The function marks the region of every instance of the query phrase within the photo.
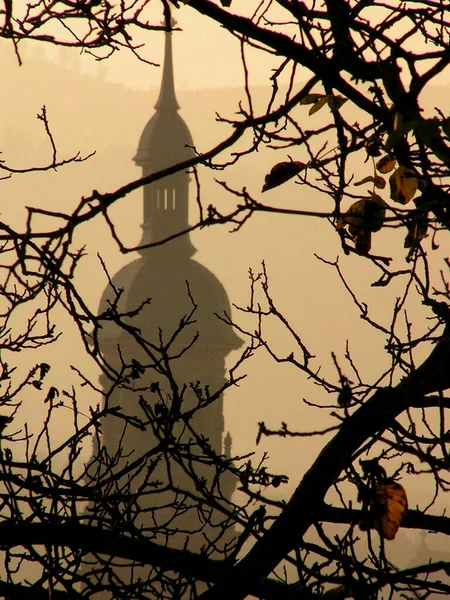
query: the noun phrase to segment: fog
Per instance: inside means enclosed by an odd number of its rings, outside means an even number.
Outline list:
[[[5,81],[15,82],[3,90],[0,135],[1,157],[9,166],[20,169],[49,162],[52,148],[36,115],[44,104],[60,157],[95,154],[86,161],[61,167],[56,171],[14,175],[1,182],[2,219],[22,230],[28,205],[68,212],[95,188],[106,193],[141,175],[133,161],[140,134],[151,114],[158,95],[160,69],[139,62],[123,54],[103,63],[73,52],[50,49],[40,54],[32,44],[23,47],[24,66],[19,68],[9,44],[0,45]],[[268,214],[256,214],[236,232],[228,224],[197,231],[191,236],[197,251],[195,259],[210,269],[222,282],[233,305],[246,307],[249,299],[248,269],[258,272],[264,260],[269,276],[271,294],[276,304],[316,358],[314,363],[321,372],[339,379],[330,356],[333,351],[343,364],[347,341],[363,377],[372,377],[390,365],[384,352],[385,336],[364,322],[333,267],[324,263],[316,255],[332,262],[341,254],[338,237],[326,220]],[[255,462],[267,452],[269,470],[289,475],[289,483],[272,495],[277,499],[288,496],[328,437],[309,438],[304,442],[297,439],[264,438],[256,448],[257,423],[262,421],[275,430],[285,421],[291,429],[316,429],[336,423],[329,408],[307,409],[303,399],[325,406],[336,402],[291,365],[277,363],[261,350],[240,369],[247,377],[225,396],[225,428],[232,434],[234,455],[255,451]],[[244,97],[238,42],[225,45],[226,32],[220,32],[211,48],[211,30],[202,22],[201,35],[175,34],[175,63],[177,94],[183,118],[188,125],[198,151],[203,152],[218,144],[230,131],[229,125],[216,122],[216,114],[234,120]],[[265,150],[244,158],[225,171],[199,168],[202,201],[226,212],[231,199],[216,179],[239,191],[245,186],[252,196],[271,205],[326,212],[332,210],[331,200],[292,181],[261,196],[264,176],[277,161],[290,157],[304,161],[301,148],[284,151]],[[100,254],[112,275],[136,255],[120,253],[105,224],[84,225],[77,234],[76,245],[86,247],[86,256],[80,264],[77,281],[90,308],[95,311],[107,281],[96,254]],[[54,366],[48,382],[62,390],[76,386],[83,410],[100,400],[81,383],[71,368],[72,364],[94,381],[99,371],[83,351],[75,330],[61,311],[62,340],[43,350],[40,359]],[[380,275],[359,256],[341,257],[339,263],[348,280],[371,308],[371,316],[389,325],[396,296],[395,283],[386,302],[386,289],[370,286]],[[132,246],[140,241],[142,214],[142,190],[124,197],[110,213],[126,245]],[[383,231],[375,236],[374,252],[399,257],[395,266],[401,268],[407,253],[393,231]],[[271,91],[261,85],[272,64],[256,61],[252,74],[255,105],[262,108]],[[32,425],[41,422],[46,410],[43,393],[33,390],[21,415]],[[266,333],[280,356],[287,357],[294,348],[294,340],[277,325]],[[429,501],[432,490],[409,490],[410,507]],[[162,35],[155,35],[152,48],[155,62],[162,60]],[[191,181],[190,222],[197,220],[196,189]],[[53,435],[64,437],[63,422],[71,423],[70,410],[61,411],[61,420]],[[394,544],[401,548],[411,538],[411,532],[401,531]],[[409,316],[412,321],[424,314],[418,300]],[[235,308],[232,314],[238,323],[249,324],[248,318]],[[31,351],[23,356],[24,372],[35,359]],[[365,165],[355,165],[355,178],[364,176]],[[230,367],[238,357],[239,350],[227,358]],[[305,109],[299,106],[298,118],[308,119]],[[321,122],[319,115],[310,118],[312,127]],[[43,230],[50,224],[42,217]]]

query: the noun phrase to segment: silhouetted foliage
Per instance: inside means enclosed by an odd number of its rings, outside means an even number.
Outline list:
[[[378,598],[425,598],[450,595],[450,562],[427,560],[415,567],[404,568],[391,563],[388,547],[400,526],[449,536],[450,522],[440,507],[449,490],[450,286],[448,278],[449,259],[444,256],[450,225],[450,118],[439,109],[427,115],[421,99],[425,90],[449,66],[450,10],[444,1],[350,0],[262,0],[249,17],[247,0],[161,0],[164,24],[151,24],[146,15],[147,0],[112,4],[107,1],[65,2],[39,1],[20,7],[6,1],[1,10],[0,35],[15,45],[19,58],[21,39],[85,49],[103,59],[122,46],[144,58],[151,51],[152,31],[170,29],[171,16],[194,10],[240,40],[245,69],[248,46],[279,58],[279,67],[270,78],[272,93],[265,109],[256,114],[247,76],[239,115],[227,122],[230,132],[215,148],[198,150],[192,158],[106,193],[92,192],[70,213],[31,208],[21,230],[1,221],[2,260],[0,345],[1,363],[0,545],[3,556],[0,596],[7,598],[190,598],[239,600],[252,596],[265,599]],[[321,368],[302,335],[278,307],[265,264],[259,273],[250,272],[250,298],[235,317],[219,315],[247,344],[220,387],[181,378],[176,365],[198,342],[196,322],[202,308],[188,287],[189,308],[172,330],[148,340],[134,323],[152,299],[146,297],[131,310],[123,311],[123,291],[112,284],[107,308],[98,315],[88,307],[77,280],[77,267],[84,254],[74,243],[74,234],[82,224],[104,220],[121,252],[154,251],[173,239],[126,248],[107,211],[132,191],[199,164],[221,172],[265,147],[276,153],[271,172],[259,174],[265,201],[222,181],[232,206],[225,215],[198,195],[199,219],[189,230],[228,224],[240,230],[255,213],[289,214],[291,219],[324,219],[343,250],[337,260],[318,258],[336,272],[360,318],[383,335],[389,367],[374,365],[369,377],[348,348],[342,360],[333,354],[334,372]],[[288,364],[316,384],[322,399],[317,405],[305,401],[303,430],[286,423],[273,429],[261,422],[246,456],[236,457],[213,447],[202,434],[201,419],[243,375],[245,364],[260,349],[279,363]],[[41,349],[64,335],[57,319],[62,308],[76,325],[85,350],[103,372],[102,386],[85,379],[83,388],[102,400],[83,415],[75,389],[63,392],[45,382],[52,367],[38,358]],[[323,450],[305,473],[298,473],[297,487],[286,503],[270,495],[287,481],[284,473],[270,473],[263,460],[255,464],[252,453],[263,436],[307,438],[323,436]],[[377,318],[345,275],[352,254],[361,273],[370,265],[380,273],[372,284],[396,302],[389,323]],[[15,416],[31,388],[42,392],[49,410],[40,433],[15,428]],[[272,202],[281,186],[291,186],[292,195],[318,189],[331,203],[326,213],[304,203],[297,209]],[[76,155],[60,161],[45,109],[40,114],[53,153],[49,164],[20,171],[47,170],[87,158]],[[112,326],[138,349],[134,354],[116,348],[119,358],[114,362],[102,336]],[[61,407],[71,407],[73,428],[64,442],[55,444],[53,434]],[[428,507],[408,506],[408,491],[422,484],[435,490]],[[265,337],[267,323],[276,323],[290,341],[283,353]],[[317,408],[332,416],[334,424],[313,432],[307,418]],[[102,442],[111,423],[124,430],[113,451]],[[36,353],[35,366],[24,376],[18,353],[27,349]],[[138,456],[130,448],[129,435],[149,438],[148,451]],[[406,248],[394,253],[382,241],[387,230]],[[408,312],[421,302],[427,316],[412,326]],[[139,46],[135,31],[147,31],[149,49]],[[2,159],[0,166],[5,176],[22,176]],[[126,410],[114,402],[120,393],[132,399]],[[94,439],[94,454],[87,462],[82,449]],[[34,224],[41,215],[52,225],[43,231]],[[239,502],[229,493],[238,485]],[[289,72],[287,88],[279,81]]]

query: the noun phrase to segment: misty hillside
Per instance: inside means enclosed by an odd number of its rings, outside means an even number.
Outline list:
[[[2,44],[1,49],[4,85],[0,99],[1,114],[0,127],[0,150],[6,163],[16,169],[48,161],[52,153],[41,122],[35,118],[45,104],[51,129],[61,157],[67,157],[80,152],[83,156],[96,150],[97,156],[89,162],[96,175],[96,187],[120,185],[128,179],[139,176],[139,170],[135,168],[132,159],[144,126],[153,113],[153,108],[158,96],[158,87],[151,87],[145,92],[107,81],[108,62],[98,63],[96,75],[83,74],[76,53],[62,54],[55,63],[26,53],[23,66],[19,67],[10,48]],[[205,152],[231,133],[232,128],[225,124],[216,125],[216,114],[229,119],[237,118],[240,100],[246,107],[246,98],[242,89],[226,88],[216,90],[206,89],[195,91],[176,90],[182,115],[189,127],[198,150]],[[438,94],[433,88],[426,91],[425,103],[430,109],[439,102],[443,111],[447,112],[446,106],[442,106],[445,96],[441,87]],[[263,111],[271,88],[253,88],[256,111]],[[246,169],[242,186],[252,183],[252,170]],[[154,80],[154,67],[149,67],[149,72]],[[88,168],[83,178],[88,184]],[[260,172],[256,187],[260,189]],[[317,121],[310,121],[313,127]],[[301,118],[306,118],[303,110]]]
[[[45,137],[36,119],[36,115],[44,104],[47,108],[48,115],[56,141],[64,141],[64,150],[70,152],[74,147],[86,152],[95,149],[129,146],[135,148],[144,125],[153,112],[153,107],[158,95],[158,88],[154,87],[145,92],[132,89],[120,84],[105,82],[101,76],[83,74],[74,66],[33,57],[24,59],[24,65],[20,67],[8,51],[2,59],[4,81],[9,83],[4,88],[0,99],[3,117],[0,123],[0,138],[3,153],[15,159],[31,154],[30,147],[38,148],[44,141]],[[198,92],[177,92],[183,115],[195,138],[199,135],[207,142],[212,141],[211,128],[204,128],[205,121],[213,119],[216,112],[225,112],[230,107],[237,106],[240,91],[233,89],[220,90],[202,90]],[[233,110],[228,114],[233,118]]]

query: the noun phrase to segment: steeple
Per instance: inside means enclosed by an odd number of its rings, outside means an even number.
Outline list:
[[[131,491],[142,512],[138,520],[140,531],[166,545],[198,550],[211,538],[213,544],[229,544],[229,538],[222,534],[217,541],[217,531],[224,531],[219,513],[211,515],[205,523],[192,494],[194,482],[185,475],[193,468],[199,481],[217,481],[216,467],[209,467],[209,452],[206,460],[190,460],[205,452],[203,444],[207,442],[216,453],[231,458],[231,436],[224,437],[224,414],[223,399],[220,395],[212,402],[205,401],[209,395],[221,390],[228,379],[225,359],[230,352],[242,346],[242,340],[218,315],[232,313],[225,288],[213,273],[191,257],[196,252],[187,234],[165,244],[141,251],[141,256],[120,269],[108,284],[100,301],[99,314],[103,316],[96,340],[103,359],[111,372],[125,374],[124,384],[112,386],[105,376],[102,381],[105,391],[105,406],[121,407],[102,419],[101,436],[96,436],[93,465],[103,464],[104,456],[111,457],[116,472],[137,459],[144,461],[123,488]],[[142,134],[135,160],[145,176],[194,156],[192,136],[179,113],[175,93],[170,31],[165,31],[165,55],[160,94],[153,114]],[[188,193],[189,175],[183,171],[144,186],[143,244],[156,242],[188,228]],[[172,458],[171,449],[160,443],[152,421],[140,429],[132,425],[145,406],[171,406],[175,395],[173,381],[181,391],[183,411],[195,411],[187,427],[182,423],[175,433],[181,443],[190,448],[186,470]],[[220,487],[224,499],[231,499],[235,486],[234,476],[222,474]],[[114,566],[121,578],[136,578],[139,567]],[[109,576],[109,571],[90,567],[93,579],[103,583]],[[109,317],[112,305],[123,316],[122,326]],[[133,367],[137,363],[143,368],[134,381]],[[197,432],[202,445],[191,434],[191,426]],[[171,372],[164,372],[168,363]],[[89,509],[95,515],[96,506]]]
[[[163,71],[160,93],[157,102],[154,107],[156,110],[167,111],[178,111],[180,107],[177,101],[175,92],[172,47],[172,42],[171,31],[166,31],[165,36],[165,49]]]
[[[175,93],[172,47],[172,31],[165,30],[165,50],[163,70],[159,97],[155,107],[155,112],[145,127],[140,140],[138,150],[134,160],[137,165],[141,167],[143,176],[154,173],[188,159],[194,156],[192,136],[186,124],[178,112],[179,108]],[[188,173],[181,171],[144,187],[144,211],[142,245],[159,241],[185,230],[189,227],[188,214],[188,187],[190,179]],[[188,235],[184,235],[167,245],[172,255],[177,254],[177,258],[189,258],[196,252]],[[147,255],[144,249],[143,255]]]

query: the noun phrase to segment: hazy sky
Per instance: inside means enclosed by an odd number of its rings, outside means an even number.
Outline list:
[[[228,235],[226,228],[205,230],[197,234],[194,241],[199,251],[196,259],[216,273],[228,291],[231,301],[244,305],[248,300],[248,267],[258,270],[262,258],[267,262],[275,301],[318,358],[316,365],[329,365],[332,350],[342,358],[347,338],[362,370],[378,369],[380,357],[385,360],[384,337],[362,322],[338,280],[335,271],[313,257],[317,250],[330,261],[340,253],[337,235],[323,222],[258,214],[239,234]],[[151,115],[161,77],[161,70],[138,62],[131,53],[123,51],[104,63],[107,80],[146,90],[153,88],[139,117],[139,126],[134,125],[137,101],[132,92],[118,105],[118,99],[109,97],[111,85],[86,100],[89,82],[74,82],[74,97],[57,82],[38,92],[36,83],[29,84],[29,105],[16,122],[10,121],[10,139],[16,139],[16,131],[27,127],[25,119],[32,119],[42,104],[50,104],[53,125],[57,127],[59,118],[68,125],[57,130],[59,140],[67,141],[67,150],[99,151],[91,163],[77,167],[76,174],[62,168],[49,185],[43,183],[44,174],[29,177],[36,202],[65,207],[96,187],[108,192],[138,174],[131,160],[144,124]],[[316,416],[325,417],[330,412],[306,409],[302,398],[316,399],[318,390],[291,366],[277,366],[269,357],[261,355],[247,365],[248,379],[229,395],[226,406],[226,425],[233,434],[235,452],[243,453],[254,448],[257,420],[265,420],[268,427],[277,428],[286,419],[292,429],[314,429]],[[239,43],[226,32],[188,7],[177,12],[183,32],[173,34],[177,89],[239,87],[243,82]],[[294,201],[303,208],[323,208],[316,195],[290,181],[279,191],[272,191],[260,198],[264,175],[284,152],[275,153],[262,152],[247,159],[220,176],[238,188],[245,184],[256,199],[278,206]],[[302,445],[298,440],[271,439],[261,442],[257,452],[269,451],[271,456],[270,466],[275,470],[288,470],[292,487],[311,456],[318,452],[323,441],[317,438]],[[386,300],[384,289],[370,289],[370,283],[377,276],[364,260],[357,257],[342,258],[343,268],[353,283],[364,288],[363,301],[372,301],[373,314],[389,319],[391,307]],[[181,102],[186,120],[201,151],[214,145],[208,136],[214,128],[214,105],[209,119],[205,118],[206,107],[200,104],[196,119],[190,114],[187,95]],[[249,56],[252,84],[264,84],[276,63],[266,53]],[[163,33],[146,33],[144,56],[161,63],[164,49]],[[87,228],[83,231],[93,257],[97,250],[105,252],[110,241],[105,232]],[[377,234],[376,249],[381,252],[395,250],[403,267],[402,240],[397,237],[394,248],[391,233]],[[204,194],[226,205],[225,193],[212,182],[216,173],[202,171]],[[141,213],[142,196],[141,192],[121,202],[116,211],[125,222],[132,211]],[[99,64],[90,56],[78,56],[80,71],[95,74]],[[273,337],[284,344],[281,354],[287,355],[293,345],[276,332]],[[50,47],[45,50],[46,57],[61,61],[61,52]],[[109,265],[113,274],[124,259],[116,253]],[[115,125],[112,118],[100,128],[108,110],[122,123]],[[14,199],[11,182],[4,183],[5,196]],[[135,131],[130,139],[120,138],[123,129]],[[19,202],[30,201],[19,189],[15,211]],[[227,115],[232,116],[237,107],[234,101],[227,109]],[[13,85],[3,93],[5,100],[14,93]],[[95,293],[99,297],[103,283],[97,279]],[[335,400],[322,394],[321,401],[327,404]],[[255,2],[241,0],[240,6],[250,7]],[[70,65],[74,51],[64,54]],[[90,133],[98,131],[94,146]],[[286,465],[286,455],[293,457],[292,464]],[[115,148],[122,145],[127,147],[120,154]],[[60,93],[65,93],[67,104],[62,101]],[[320,115],[311,119],[313,127]],[[36,51],[30,46],[24,53]],[[297,147],[300,161],[302,149]],[[6,44],[12,56],[12,47]]]
[[[209,19],[204,17],[188,6],[184,6],[174,12],[178,26],[182,31],[174,32],[174,51],[177,57],[176,66],[177,88],[182,89],[191,89],[240,86],[243,82],[243,71],[241,61],[241,50],[239,41],[228,32]],[[104,62],[108,80],[125,84],[138,89],[147,89],[160,84],[160,69],[138,61],[132,53],[126,50],[121,50]],[[273,68],[278,66],[280,59],[251,49],[246,52],[252,84],[262,84],[267,82]],[[141,55],[147,60],[161,64],[163,57],[163,33],[153,32],[137,32],[133,30],[137,44],[142,44]],[[60,60],[61,53],[66,51],[50,46],[44,47],[40,43],[38,51],[35,43],[24,43],[25,51],[44,53],[45,57]],[[81,53],[77,60],[84,72],[95,73],[99,64],[94,57]],[[149,12],[149,21],[154,24],[161,22],[160,2],[151,5]],[[251,15],[260,1],[245,0],[243,14]],[[9,52],[13,53],[12,45]],[[73,50],[71,56],[73,61]]]
[[[241,58],[240,42],[216,23],[201,15],[189,6],[181,5],[179,9],[174,9],[174,14],[181,31],[174,33],[174,48],[176,55],[176,65],[177,87],[181,89],[191,89],[225,87],[236,87],[242,85],[244,79]],[[115,53],[103,64],[108,80],[140,89],[148,89],[153,86],[158,86],[160,81],[160,69],[138,61],[132,53],[124,49]],[[251,84],[256,85],[266,84],[272,72],[280,63],[281,59],[255,49],[246,49],[246,58],[248,64]],[[163,33],[133,31],[136,45],[143,45],[139,51],[144,59],[161,64],[163,57]],[[84,54],[77,57],[82,70],[89,73],[96,73],[99,64],[94,57]],[[161,22],[162,13],[160,1],[149,4],[146,15],[150,23],[157,24]],[[245,0],[236,7],[242,15],[251,16],[259,5],[269,4],[256,0]],[[48,46],[45,49],[45,56],[59,61],[62,50]],[[274,14],[276,19],[286,20],[286,12],[279,9]],[[442,73],[434,83],[448,82],[450,76]],[[297,72],[299,77],[306,76],[300,68]]]

